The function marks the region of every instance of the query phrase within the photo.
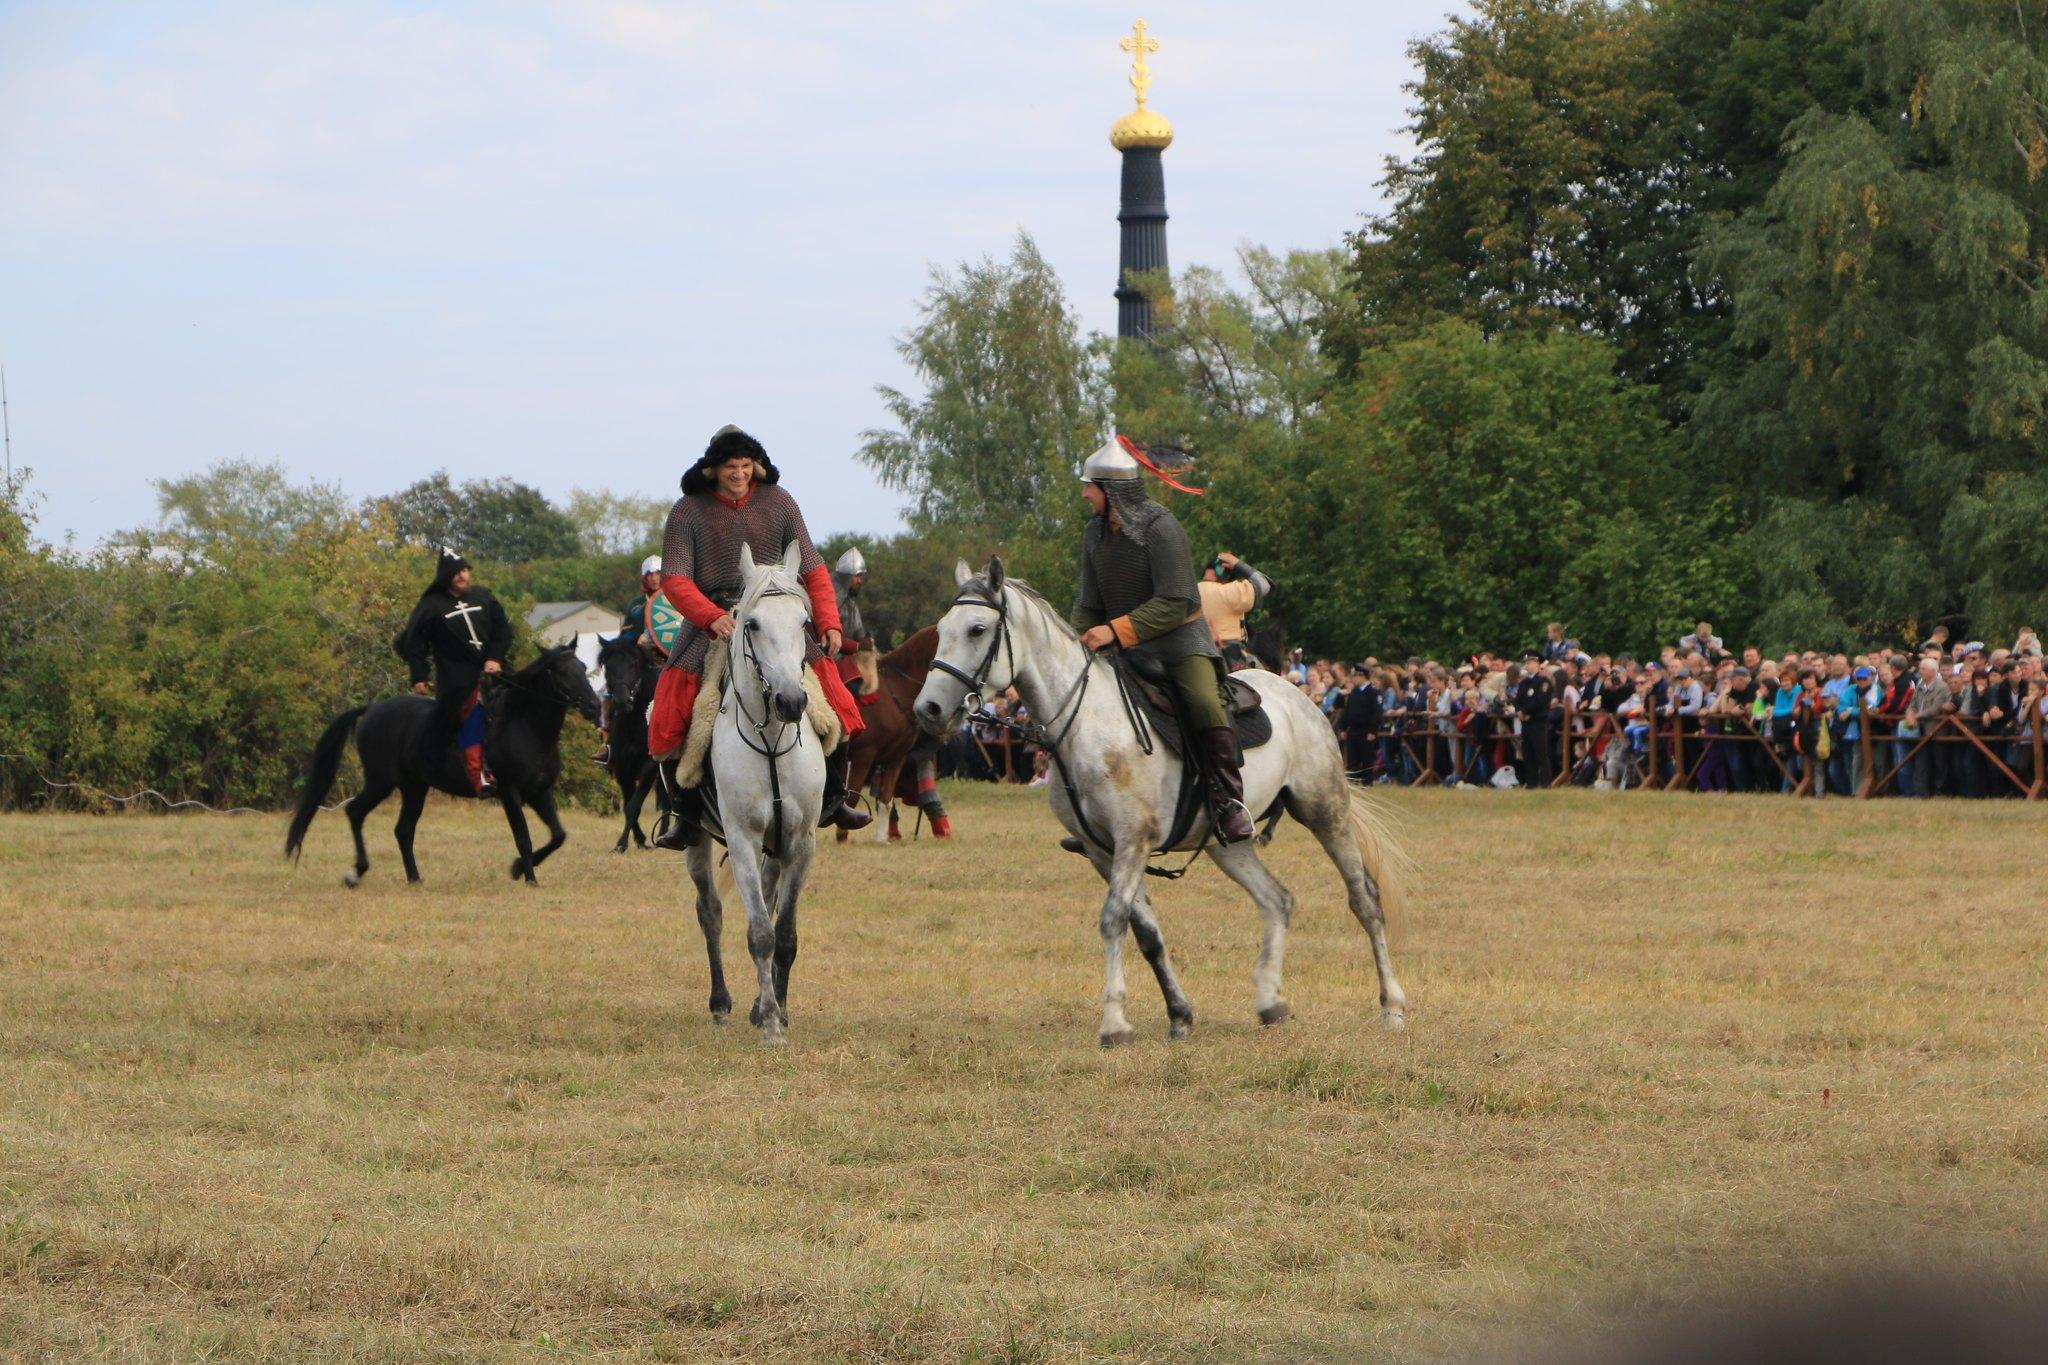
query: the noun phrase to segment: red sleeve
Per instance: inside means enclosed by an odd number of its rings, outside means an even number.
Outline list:
[[[821,563],[803,575],[803,582],[811,600],[814,625],[821,638],[827,630],[843,630],[829,570]]]
[[[726,613],[700,591],[690,578],[670,573],[662,578],[662,591],[685,619],[699,630],[707,630],[714,621]]]

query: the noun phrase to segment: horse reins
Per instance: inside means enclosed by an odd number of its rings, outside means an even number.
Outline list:
[[[734,705],[748,725],[734,728],[748,748],[767,759],[771,794],[772,844],[763,851],[779,861],[783,856],[783,798],[780,785],[778,760],[802,746],[803,718],[782,724],[796,729],[787,746],[778,747],[767,738],[769,726],[774,723],[771,699],[765,673],[749,633],[743,629],[736,632],[742,637],[742,653],[760,685],[762,716],[758,721],[746,706],[737,678],[737,670],[728,666],[726,679]],[[752,599],[755,604],[769,596],[799,597],[803,595],[770,586]],[[754,728],[755,736],[750,738],[747,733],[747,726]]]
[[[997,613],[996,634],[972,674],[935,657],[930,667],[959,681],[968,689],[962,704],[972,718],[1041,746],[1051,757],[1085,840],[1108,852],[1115,848],[1090,822],[1059,746],[1079,716],[1089,680],[1098,661],[1092,653],[1086,658],[1078,678],[1051,713],[1051,721],[1067,717],[1055,735],[1047,722],[1021,723],[986,709],[982,692],[999,649],[1008,657],[1014,683],[1015,667],[1006,596],[998,589],[994,594],[963,592],[954,599],[951,606],[972,605],[990,608]],[[1112,669],[1126,716],[1143,753],[1149,757],[1154,752],[1152,738],[1121,671]]]

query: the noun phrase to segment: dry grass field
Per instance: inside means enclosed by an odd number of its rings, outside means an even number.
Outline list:
[[[715,1030],[679,859],[610,855],[611,824],[584,816],[535,891],[507,882],[508,840],[493,812],[436,805],[421,827],[424,889],[404,886],[381,811],[364,888],[343,890],[345,822],[324,814],[296,871],[280,861],[283,818],[0,817],[0,1358],[791,1358],[984,1360],[1451,1356],[1720,1285],[1877,1261],[2012,1267],[2048,1230],[2048,929],[2041,892],[2042,813],[2017,806],[1428,792],[1393,797],[1420,872],[1398,953],[1413,1007],[1405,1036],[1377,1028],[1369,955],[1332,871],[1297,827],[1270,854],[1302,898],[1288,962],[1293,1021],[1261,1031],[1249,1005],[1256,913],[1212,868],[1154,892],[1199,1018],[1194,1039],[1170,1046],[1152,981],[1132,953],[1133,1049],[1097,1048],[1097,886],[1081,861],[1061,854],[1037,793],[955,790],[956,843],[823,848],[806,906],[789,1048],[764,1053],[743,1021]]]

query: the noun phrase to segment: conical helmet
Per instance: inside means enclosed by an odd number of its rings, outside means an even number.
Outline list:
[[[1084,462],[1080,477],[1083,482],[1135,479],[1141,478],[1141,465],[1119,439],[1113,437]]]

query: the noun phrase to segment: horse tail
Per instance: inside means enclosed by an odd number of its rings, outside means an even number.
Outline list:
[[[369,707],[363,706],[342,713],[332,721],[317,743],[306,784],[301,793],[288,834],[285,849],[286,855],[296,862],[300,853],[304,835],[323,804],[334,782],[345,746],[356,723]]]
[[[1363,787],[1347,783],[1347,819],[1352,836],[1367,871],[1378,888],[1381,907],[1388,926],[1390,941],[1398,941],[1402,936],[1406,904],[1406,881],[1415,871],[1415,864],[1398,839],[1398,818],[1389,805]]]

